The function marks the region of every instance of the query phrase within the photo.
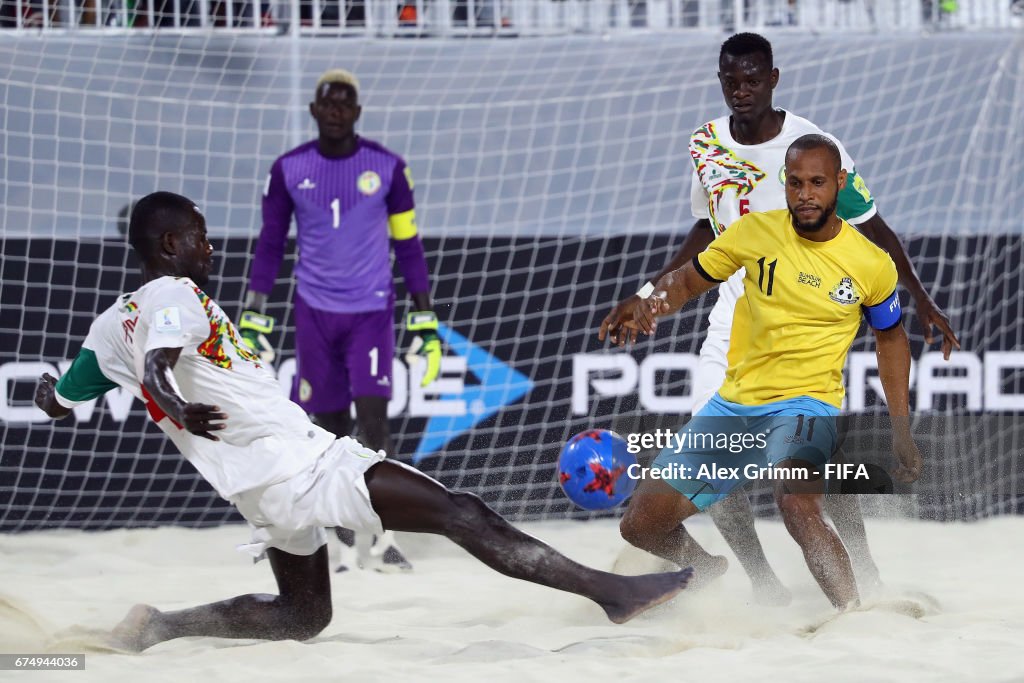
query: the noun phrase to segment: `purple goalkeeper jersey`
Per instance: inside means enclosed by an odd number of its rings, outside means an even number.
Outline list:
[[[327,158],[320,154],[317,141],[308,142],[280,156],[272,166],[262,200],[263,225],[255,251],[249,288],[269,295],[276,278],[283,256],[292,213],[296,219],[298,257],[295,271],[298,291],[307,304],[317,309],[342,313],[377,311],[391,306],[395,298],[390,253],[389,216],[414,210],[413,194],[403,159],[376,142],[358,137],[355,152],[345,158]]]

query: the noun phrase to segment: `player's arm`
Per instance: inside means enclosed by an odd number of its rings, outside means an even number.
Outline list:
[[[413,304],[413,310],[406,314],[406,329],[416,335],[406,356],[411,365],[425,359],[426,365],[421,384],[425,387],[435,380],[439,373],[442,353],[438,329],[438,318],[433,310],[429,288],[428,269],[423,245],[419,235],[415,233],[415,219],[413,209],[401,214],[392,215],[389,224],[395,256]]]
[[[118,385],[102,374],[95,354],[91,349],[83,347],[65,373],[58,380],[46,372],[42,375],[36,389],[34,403],[52,419],[61,419],[67,416],[75,406],[98,397]]]
[[[876,293],[890,291],[889,295],[873,296],[874,304],[863,306],[864,314],[875,335],[879,375],[892,423],[893,433],[893,450],[900,464],[893,475],[898,481],[911,482],[919,478],[922,468],[922,458],[911,436],[909,418],[909,379],[911,360],[909,343],[902,321],[902,311],[896,287],[896,274],[893,262],[885,264],[873,287]]]
[[[265,184],[261,203],[262,227],[256,244],[252,263],[249,286],[238,325],[239,334],[243,342],[266,363],[272,363],[275,356],[274,350],[267,337],[273,331],[275,320],[265,312],[267,302],[283,260],[294,204],[287,188],[280,158],[271,167]]]
[[[893,436],[893,449],[899,463],[892,476],[899,481],[913,482],[920,476],[923,465],[923,459],[911,435],[909,415],[909,389],[910,351],[908,339],[902,324],[898,324],[887,330],[875,330],[876,346],[879,374],[892,422]]]
[[[703,218],[696,221],[691,229],[687,234],[676,253],[664,268],[648,281],[655,286],[659,280],[670,272],[680,269],[686,264],[692,262],[693,258],[705,250],[714,239],[714,235],[709,218]]]
[[[908,291],[914,299],[919,323],[929,344],[934,342],[934,328],[937,326],[943,337],[942,350],[944,359],[948,360],[953,349],[960,350],[960,342],[947,317],[927,292],[900,239],[876,211],[873,216],[857,225],[858,229],[874,243],[889,253],[896,266],[900,282]]]
[[[750,217],[742,217],[723,232],[703,251],[681,267],[662,276],[658,281],[651,296],[637,303],[632,310],[631,320],[625,325],[629,328],[642,331],[649,335],[654,333],[656,318],[674,313],[692,299],[706,292],[716,285],[726,280],[743,267],[744,254],[749,255],[750,229]]]
[[[145,398],[154,402],[176,426],[198,436],[214,440],[220,440],[210,432],[226,428],[223,422],[227,417],[218,406],[189,402],[183,396],[176,382],[173,371],[184,348],[194,350],[210,336],[210,319],[191,286],[178,280],[163,277],[150,292],[150,312],[142,314],[153,316],[144,333],[136,328],[135,344],[144,354],[142,374],[142,384]]]
[[[178,360],[182,348],[154,348],[146,353],[144,369],[143,386],[149,396],[172,421],[191,433],[215,441],[220,439],[212,433],[225,428],[224,421],[228,417],[218,406],[188,402],[183,398],[174,378],[173,369]]]
[[[255,248],[249,287],[249,291],[268,297],[273,288],[284,254],[290,222],[294,209],[294,204],[286,185],[281,159],[278,159],[272,166],[267,178],[261,202],[262,226]]]
[[[661,278],[691,262],[694,257],[706,249],[714,237],[709,218],[701,218],[696,221],[684,239],[676,253],[663,269],[647,281],[639,291],[619,301],[602,321],[598,335],[600,341],[610,338],[612,342],[622,346],[628,341],[632,343],[636,341],[637,330],[624,326],[625,322],[632,319],[632,310],[635,305],[650,296],[656,284]]]
[[[694,257],[690,262],[686,263],[680,268],[664,275],[659,279],[651,296],[634,306],[632,318],[626,325],[650,335],[654,333],[656,326],[656,319],[676,312],[692,299],[708,291],[724,280],[711,277],[702,267],[698,257]]]
[[[424,248],[417,228],[411,173],[403,161],[396,164],[387,200],[389,218],[388,222],[389,234],[397,263],[415,309],[406,315],[406,329],[417,335],[405,357],[411,365],[425,359],[426,365],[421,384],[424,388],[435,380],[439,373],[442,353],[440,339],[438,335],[438,320],[430,299],[429,271]]]
[[[56,389],[57,379],[52,376],[48,373],[44,373],[40,378],[36,388],[34,400],[35,405],[40,409],[49,417],[53,419],[61,419],[72,413],[72,408],[63,405],[56,399]]]

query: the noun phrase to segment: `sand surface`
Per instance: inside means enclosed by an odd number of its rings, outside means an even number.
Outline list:
[[[306,643],[188,638],[161,644],[138,656],[104,651],[96,632],[112,627],[133,603],[147,602],[163,609],[177,609],[248,592],[274,592],[274,583],[267,562],[254,565],[234,548],[249,537],[242,526],[207,530],[159,529],[88,533],[63,531],[0,537],[0,652],[85,652],[85,672],[0,673],[0,680],[137,682],[144,681],[474,681],[746,681],[1024,681],[1024,595],[1018,578],[1024,554],[1024,518],[1007,517],[967,525],[869,519],[869,537],[887,585],[855,612],[836,614],[813,581],[796,546],[779,522],[758,523],[768,556],[795,597],[791,606],[768,608],[752,604],[750,585],[735,562],[725,577],[699,593],[687,594],[621,627],[608,622],[598,607],[581,598],[506,578],[484,567],[445,539],[408,535],[399,536],[417,569],[406,576],[359,571],[333,577],[334,620],[320,636]],[[610,569],[623,548],[613,521],[528,523],[523,527],[579,561]],[[706,520],[691,524],[695,536],[716,552],[728,552]]]

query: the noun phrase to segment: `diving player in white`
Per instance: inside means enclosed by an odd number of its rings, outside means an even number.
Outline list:
[[[700,126],[691,136],[689,148],[694,168],[691,196],[692,214],[698,219],[673,259],[636,294],[618,303],[602,322],[598,337],[622,344],[636,341],[636,331],[623,327],[637,301],[648,298],[659,278],[689,262],[728,226],[747,213],[785,208],[784,164],[787,147],[802,134],[823,133],[814,123],[772,105],[772,94],[780,75],[774,66],[771,44],[759,34],[741,33],[728,38],[721,47],[718,75],[724,99],[731,113]],[[838,199],[837,214],[890,254],[896,265],[900,280],[914,299],[918,318],[928,343],[933,342],[932,325],[937,326],[944,337],[942,349],[946,358],[959,343],[947,319],[925,290],[899,239],[877,212],[874,201],[848,153],[834,137],[828,136],[838,145],[848,180]],[[745,493],[738,491],[709,510],[713,520],[753,582],[757,600],[768,603],[788,603],[789,594],[768,563],[754,529],[753,512]],[[719,298],[712,310],[693,383],[693,414],[700,410],[721,386],[727,369],[730,334],[739,338],[747,330],[733,328],[734,307],[743,304],[742,270],[719,287]],[[858,501],[854,496],[829,496],[825,503],[862,579],[867,584],[878,583],[878,571],[871,558]],[[695,581],[702,583],[726,570],[724,557],[689,557],[697,572]]]
[[[323,526],[379,533],[388,529],[444,535],[502,574],[582,595],[598,603],[612,622],[621,623],[683,590],[693,570],[627,578],[583,567],[513,527],[473,494],[450,491],[421,472],[396,462],[350,438],[339,438],[312,423],[302,409],[282,396],[273,376],[240,340],[236,328],[220,308],[202,289],[211,273],[213,249],[208,240],[204,217],[189,199],[164,191],[141,198],[132,211],[128,237],[142,264],[143,287],[122,296],[95,320],[79,354],[59,382],[46,373],[36,388],[35,404],[53,419],[65,418],[75,406],[120,386],[145,402],[151,417],[218,493],[235,504],[254,529],[250,552],[268,555],[279,589],[279,595],[249,594],[202,606],[169,612],[138,604],[113,631],[113,646],[140,651],[168,639],[190,636],[305,640],[319,634],[332,619],[330,573]]]

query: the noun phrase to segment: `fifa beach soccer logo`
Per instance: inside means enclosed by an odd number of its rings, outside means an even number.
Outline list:
[[[438,333],[450,352],[465,359],[467,373],[475,376],[480,384],[462,387],[461,395],[452,394],[442,395],[441,399],[463,401],[466,410],[461,414],[430,417],[413,457],[413,462],[417,463],[440,449],[459,436],[469,431],[479,423],[491,417],[504,407],[515,403],[532,390],[533,382],[528,377],[473,343],[459,333],[443,324],[439,324]]]

